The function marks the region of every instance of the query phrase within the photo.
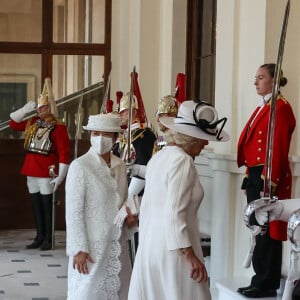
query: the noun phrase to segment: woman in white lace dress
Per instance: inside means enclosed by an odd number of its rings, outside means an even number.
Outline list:
[[[117,227],[113,223],[115,217],[123,206],[127,198],[127,185],[126,168],[124,162],[110,152],[120,130],[120,118],[114,114],[101,114],[89,117],[88,125],[82,128],[91,131],[91,147],[89,151],[71,163],[66,181],[66,211],[67,253],[69,257],[68,280],[68,300],[127,300],[128,289],[131,272],[131,263],[125,233],[127,229],[136,223],[137,217],[131,215],[130,210],[126,209],[128,214],[123,227]]]
[[[200,241],[200,236],[197,212],[203,197],[203,190],[193,160],[207,144],[209,140],[220,141],[225,141],[229,138],[226,132],[222,131],[226,118],[219,120],[215,109],[201,102],[185,101],[180,105],[177,117],[163,117],[159,121],[169,129],[166,133],[167,145],[152,157],[147,166],[145,191],[141,202],[139,232],[140,239],[130,284],[128,300],[211,300],[208,282],[208,276],[205,266]],[[221,130],[216,126],[222,122]]]

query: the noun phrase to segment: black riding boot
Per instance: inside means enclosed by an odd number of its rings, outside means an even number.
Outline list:
[[[49,195],[41,195],[42,197],[43,216],[44,220],[44,240],[40,248],[42,250],[48,250],[52,249],[52,194],[47,194]]]
[[[34,249],[39,248],[42,243],[44,239],[44,223],[43,219],[42,200],[41,195],[38,191],[38,193],[31,193],[30,196],[32,205],[32,209],[36,228],[36,236],[33,242],[25,247],[28,249]]]

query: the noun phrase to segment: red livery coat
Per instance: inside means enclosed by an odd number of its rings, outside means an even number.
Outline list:
[[[50,134],[50,138],[53,144],[52,145],[49,155],[42,155],[42,154],[26,152],[23,165],[21,171],[22,174],[28,176],[46,178],[50,177],[49,174],[49,165],[55,165],[55,170],[58,174],[58,167],[59,163],[69,164],[70,148],[70,143],[67,128],[63,123],[57,123],[54,128]],[[10,119],[10,127],[15,130],[20,131],[25,131],[26,126],[29,121],[31,125],[38,120],[38,117],[33,117],[32,119],[24,121],[18,123]]]
[[[275,194],[280,199],[284,199],[291,198],[291,192],[292,176],[288,156],[292,134],[296,125],[295,117],[292,108],[286,99],[279,95],[276,105],[275,117],[274,138],[272,157],[272,169],[271,176],[272,186],[276,188]],[[248,167],[252,167],[265,164],[266,158],[266,152],[270,111],[270,101],[263,108],[253,122],[253,124],[249,127],[259,108],[258,106],[246,124],[240,136],[238,143],[237,161],[238,167],[244,166]],[[286,222],[274,221],[270,223],[270,234],[272,238],[280,240],[286,240]],[[266,166],[265,166],[262,173],[263,178],[265,176]]]

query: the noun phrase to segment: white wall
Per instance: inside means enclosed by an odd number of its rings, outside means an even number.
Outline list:
[[[245,276],[250,278],[253,269],[244,270],[242,265],[248,246],[249,233],[243,221],[243,211],[247,200],[240,189],[244,169],[236,167],[236,148],[239,135],[244,125],[257,104],[258,98],[253,84],[256,71],[261,64],[276,60],[280,30],[286,1],[278,0],[228,0],[218,1],[217,14],[216,85],[215,91],[216,99],[215,103],[220,117],[227,116],[228,121],[225,127],[232,137],[228,143],[211,143],[209,149],[195,160],[198,172],[205,191],[205,198],[199,213],[201,230],[205,233],[211,234],[212,241],[210,273],[212,288],[218,279]],[[117,90],[127,91],[129,87],[129,75],[135,63],[139,77],[139,81],[148,119],[154,124],[154,113],[159,98],[172,91],[177,72],[184,72],[185,58],[185,44],[186,0],[151,1],[145,0],[113,0],[112,47],[112,94]],[[283,65],[283,69],[289,81],[287,86],[282,90],[293,106],[297,118],[299,112],[300,73],[299,54],[300,41],[299,37],[300,1],[292,1]],[[290,154],[294,178],[294,196],[300,196],[299,139],[299,126],[297,126]],[[287,270],[287,256],[285,260],[283,270]]]
[[[186,0],[171,0],[167,1],[153,0],[152,1],[144,0],[139,1],[133,0],[112,0],[112,73],[111,92],[112,98],[117,90],[125,92],[129,91],[130,85],[130,73],[134,65],[139,75],[138,79],[148,120],[155,126],[155,113],[159,99],[164,96],[171,93],[175,87],[176,73],[185,72],[185,32],[186,12]]]

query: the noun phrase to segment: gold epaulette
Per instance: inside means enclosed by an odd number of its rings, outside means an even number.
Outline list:
[[[285,104],[289,103],[287,99],[284,97],[282,96],[284,95],[279,94],[278,97],[283,100]]]

